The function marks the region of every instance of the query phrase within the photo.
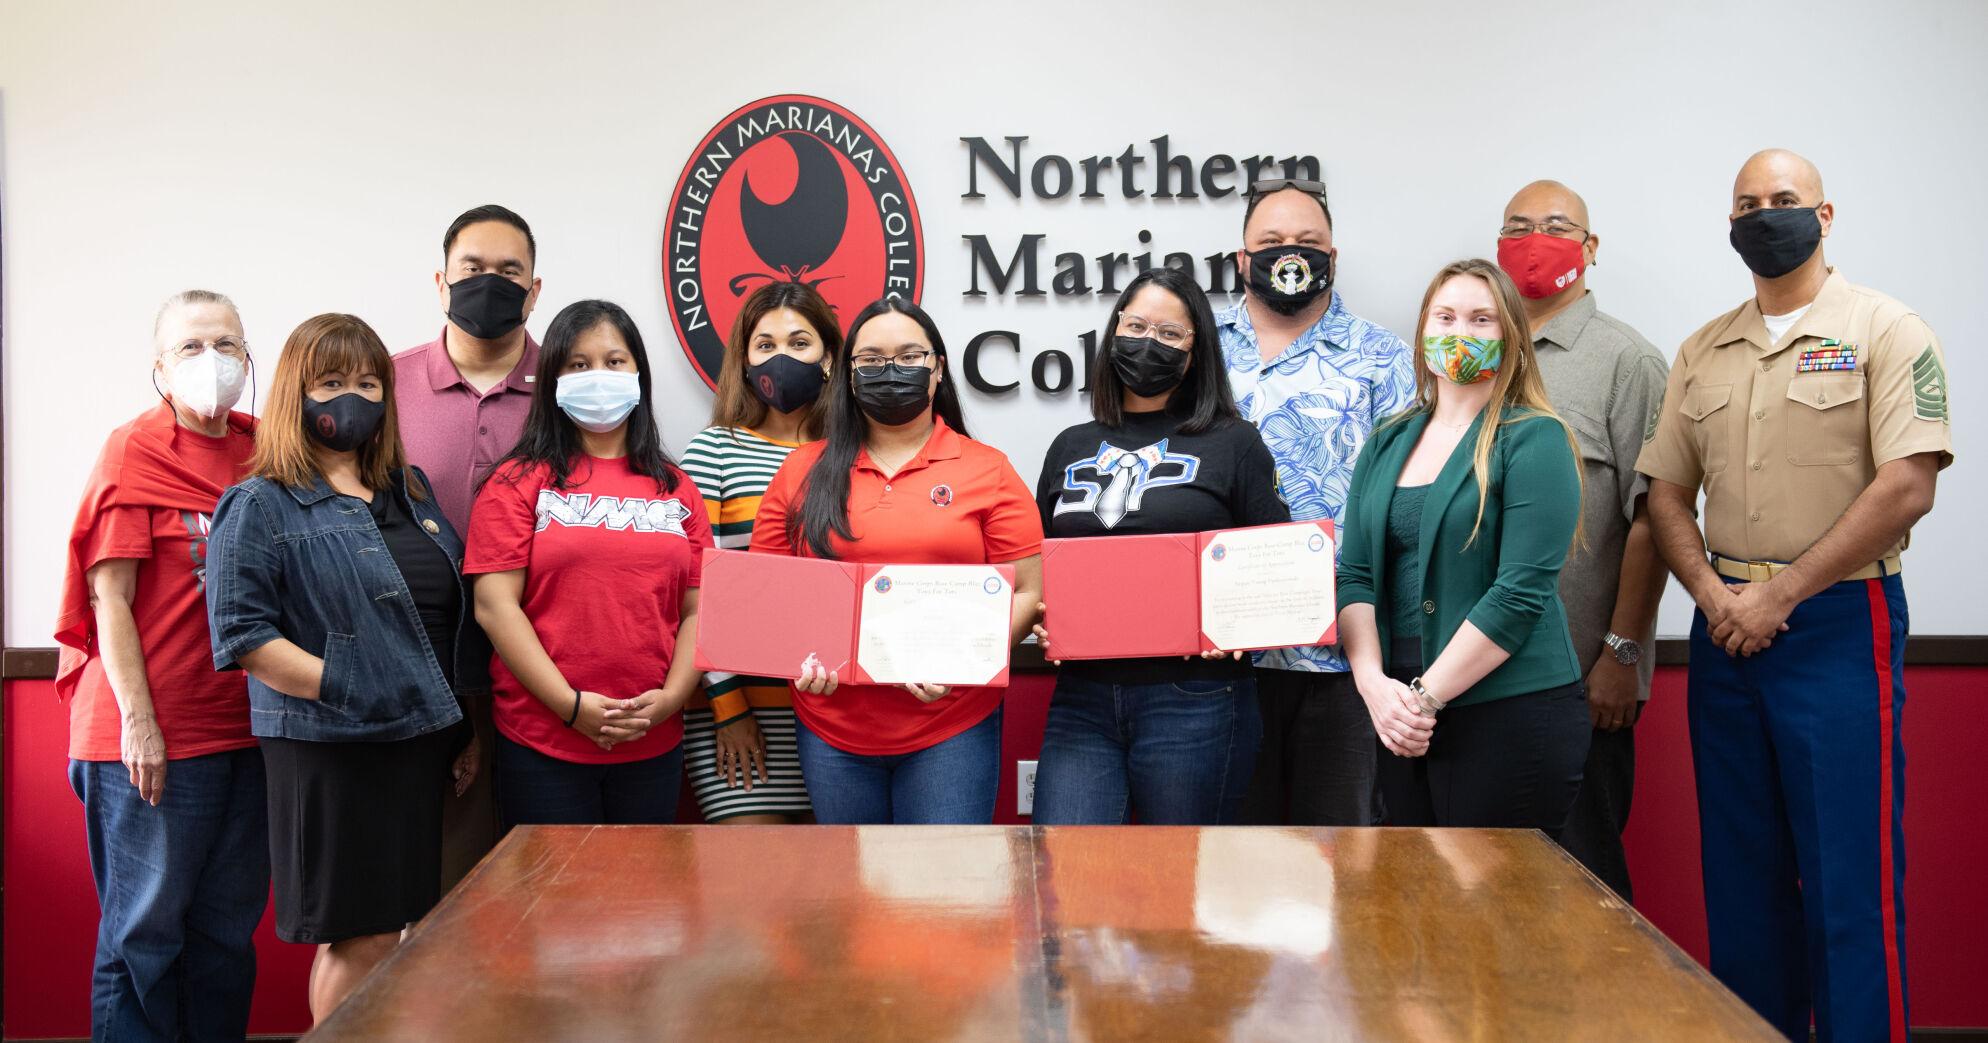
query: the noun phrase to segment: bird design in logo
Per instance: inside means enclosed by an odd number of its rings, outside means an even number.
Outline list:
[[[320,435],[327,439],[334,439],[337,435],[337,423],[333,416],[327,413],[321,413],[315,419],[315,424]]]
[[[835,276],[809,280],[808,274],[828,261],[841,243],[848,219],[848,197],[842,166],[828,146],[811,134],[789,131],[775,136],[793,151],[797,166],[794,188],[783,202],[768,204],[754,191],[749,173],[745,173],[740,196],[740,221],[747,241],[757,258],[772,271],[742,273],[730,279],[729,290],[740,297],[758,280],[804,282],[813,289]]]

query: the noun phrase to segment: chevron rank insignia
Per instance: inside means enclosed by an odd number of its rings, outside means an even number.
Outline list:
[[[1913,364],[1914,414],[1919,420],[1949,422],[1947,383],[1942,362],[1933,345],[1928,345]]]

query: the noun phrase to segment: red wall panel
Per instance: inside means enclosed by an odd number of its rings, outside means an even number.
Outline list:
[[[1921,1026],[1988,1026],[1988,1002],[1970,972],[1988,962],[1988,895],[1978,885],[1979,866],[1988,861],[1988,835],[1979,826],[1988,803],[1988,773],[1977,769],[1980,730],[1976,714],[1988,668],[1914,667],[1907,671],[1907,914],[1913,1022]],[[65,781],[66,715],[47,682],[10,682],[4,699],[5,921],[5,1032],[11,1038],[87,1035],[88,983],[96,913],[85,852],[81,808]],[[1640,909],[1686,950],[1703,960],[1705,949],[1695,801],[1683,707],[1684,671],[1668,667],[1658,672],[1656,696],[1638,728],[1638,785],[1628,844]],[[266,919],[258,939],[263,961],[251,1030],[260,1033],[296,1033],[308,1026],[304,985],[312,948],[276,942]],[[1018,674],[1008,696],[997,821],[1014,822],[1015,761],[1037,756],[1053,674]]]

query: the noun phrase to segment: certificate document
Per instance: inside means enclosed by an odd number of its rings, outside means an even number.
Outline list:
[[[1215,650],[1248,650],[1328,643],[1336,630],[1335,549],[1327,526],[1307,522],[1220,531],[1201,537],[1199,595],[1202,633]]]
[[[952,685],[985,685],[997,682],[1008,670],[1011,611],[1013,598],[1012,568],[990,565],[886,565],[867,575],[861,595],[857,664],[874,684],[929,683]]]

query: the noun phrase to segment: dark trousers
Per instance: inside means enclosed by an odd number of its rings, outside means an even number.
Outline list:
[[[240,1040],[246,1035],[257,969],[253,935],[268,902],[270,873],[264,766],[259,750],[251,748],[169,761],[163,798],[156,808],[141,799],[120,762],[70,761],[69,780],[84,804],[91,865],[101,910],[90,996],[93,1040]]]
[[[1558,840],[1580,784],[1592,728],[1582,684],[1577,684],[1443,710],[1426,755],[1404,758],[1379,748],[1379,780],[1390,826],[1535,828]]]
[[[1371,825],[1379,820],[1375,781],[1377,740],[1371,720],[1350,674],[1257,669],[1255,673],[1262,728],[1262,740],[1253,777],[1241,811],[1242,822],[1259,825]]]
[[[498,803],[506,827],[530,824],[673,824],[682,780],[683,751],[681,742],[668,753],[636,761],[610,764],[575,763],[553,758],[500,735],[496,736]]]
[[[1897,577],[1837,583],[1796,606],[1772,646],[1750,657],[1731,657],[1710,641],[1702,613],[1694,619],[1688,685],[1688,713],[1699,807],[1711,971],[1790,1039],[1806,1038],[1812,1010],[1818,1040],[1904,1040],[1906,1029],[1903,796],[1905,752],[1899,730],[1905,698],[1903,660],[1908,614],[1901,580]]]
[[[500,821],[497,813],[495,777],[497,770],[491,694],[485,691],[480,693],[464,693],[461,699],[466,722],[474,729],[475,741],[481,745],[479,769],[469,789],[460,796],[455,795],[451,778],[443,802],[441,890],[446,894],[491,850],[500,835]]]
[[[1583,780],[1560,837],[1561,846],[1626,901],[1634,900],[1622,837],[1629,819],[1635,772],[1634,724],[1615,731],[1593,730]]]

